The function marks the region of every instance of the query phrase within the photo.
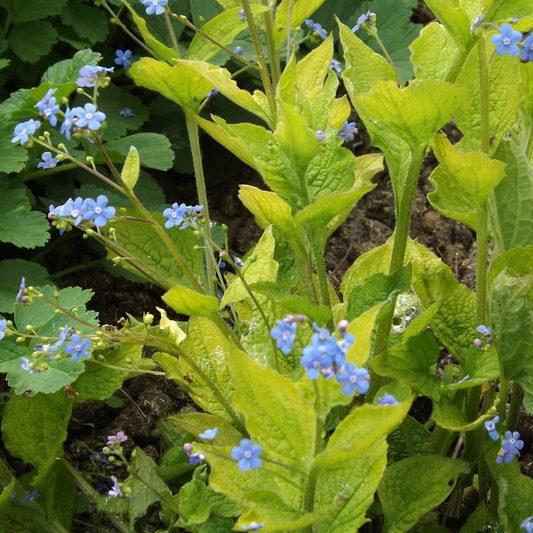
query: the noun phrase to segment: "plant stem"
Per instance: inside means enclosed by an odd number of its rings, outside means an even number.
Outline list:
[[[173,28],[172,25],[170,16],[167,10],[165,8],[164,15],[165,21],[173,46],[173,48],[177,55],[177,59],[181,59],[181,54],[180,54],[178,42]]]
[[[248,0],[241,0],[242,4],[248,24],[252,41],[258,62],[259,69],[270,111],[270,126],[272,130],[274,129],[277,121],[277,109],[274,91],[270,77],[257,30],[250,7]]]
[[[416,193],[417,184],[422,164],[424,160],[426,149],[426,145],[421,147],[411,148],[411,162],[406,179],[397,217],[397,222],[395,231],[393,247],[389,270],[389,274],[392,274],[403,267],[408,238],[413,205]],[[394,313],[395,299],[391,310],[379,325],[374,350],[374,357],[387,349]]]
[[[486,55],[485,41],[481,38],[477,43],[478,58],[479,66],[480,90],[480,124],[481,128],[480,137],[480,150],[488,156],[490,147],[490,126],[489,122],[490,118],[489,97],[489,86],[488,71]]]
[[[317,238],[315,236],[312,243],[313,245],[313,251],[319,284],[321,300],[321,304],[330,308],[331,304],[329,292],[329,287],[323,254],[323,247],[317,242]],[[332,328],[332,324],[328,324],[328,328]]]
[[[271,12],[269,11],[263,14],[268,52],[269,52],[269,60],[271,77],[274,88],[276,88],[278,84],[281,75],[280,71],[279,56],[277,52],[273,38],[273,28]],[[268,6],[269,4],[268,0],[262,0],[262,5]]]
[[[487,211],[483,208],[476,210],[476,220],[477,228],[476,239],[477,243],[476,264],[476,295],[477,317],[477,323],[480,325],[487,323],[488,313],[487,309],[488,305],[487,298],[487,250],[488,228]]]
[[[194,169],[195,173],[196,185],[199,202],[203,208],[202,213],[205,223],[203,230],[206,237],[206,264],[207,276],[208,294],[212,296],[216,294],[215,279],[216,279],[215,272],[216,268],[214,255],[212,247],[211,228],[207,196],[199,138],[199,130],[198,125],[190,115],[186,113],[186,122],[190,143]]]
[[[385,56],[385,57],[395,73],[397,83],[400,88],[403,88],[404,86],[398,71],[395,65],[386,48],[380,38],[377,31],[372,31],[371,34],[376,40],[378,44]]]
[[[515,380],[513,383],[513,390],[511,395],[511,399],[509,413],[507,420],[507,428],[511,431],[515,431],[517,424],[521,405],[522,393],[522,388]]]

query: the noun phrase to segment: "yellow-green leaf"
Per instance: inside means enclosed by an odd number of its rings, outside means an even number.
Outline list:
[[[207,316],[216,313],[218,308],[218,300],[214,297],[199,293],[186,287],[179,285],[174,285],[169,291],[164,294],[162,298],[165,302],[168,305],[178,313],[193,316]]]
[[[140,171],[140,161],[139,154],[135,146],[131,146],[127,157],[122,170],[121,177],[124,182],[130,191],[132,191],[138,179]]]

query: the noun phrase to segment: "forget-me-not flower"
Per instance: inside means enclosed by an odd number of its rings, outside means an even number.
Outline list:
[[[499,439],[499,434],[496,428],[496,426],[500,421],[499,415],[498,417],[497,415],[494,419],[485,422],[485,427],[491,439],[495,441]]]
[[[208,429],[204,432],[199,434],[199,437],[206,440],[210,441],[214,440],[214,439],[218,433],[218,428],[214,428],[212,429]]]
[[[57,88],[50,88],[41,100],[34,105],[34,107],[39,109],[40,111],[41,106],[46,107],[54,93],[57,91]]]
[[[56,97],[51,97],[45,104],[40,102],[33,107],[38,107],[41,116],[48,120],[52,126],[56,126],[57,122],[56,114],[60,111],[60,106],[56,104]]]
[[[115,53],[116,55],[114,61],[117,65],[121,65],[125,68],[129,67],[131,64],[130,57],[131,59],[132,53],[130,49],[123,51],[119,49],[117,49]]]
[[[163,211],[163,215],[168,219],[165,223],[165,227],[169,229],[174,226],[179,226],[182,222],[188,207],[183,203],[179,205],[177,203],[173,203],[171,208],[167,208]]]
[[[73,356],[70,358],[74,361],[79,361],[82,357],[86,358],[89,357],[90,349],[92,344],[90,340],[86,338],[82,340],[80,334],[73,334],[70,339],[70,342],[65,345],[64,350],[66,354]]]
[[[344,121],[344,122],[340,130],[338,131],[337,136],[345,141],[343,142],[350,141],[354,141],[354,135],[358,133],[358,130],[355,122]]]
[[[510,24],[503,24],[500,29],[500,33],[492,36],[491,41],[496,47],[496,52],[501,56],[508,54],[512,57],[515,57],[519,54],[520,50],[517,44],[522,38],[522,33],[514,30]]]
[[[502,447],[496,459],[497,464],[507,463],[511,463],[513,461],[514,457],[517,453],[516,449],[509,441],[505,440],[502,443]]]
[[[7,320],[5,319],[1,319],[0,322],[0,340],[4,338],[5,334],[5,331],[4,331],[7,327]]]
[[[112,489],[108,491],[108,494],[113,497],[121,497],[122,495],[121,489],[117,479],[115,476],[111,476],[111,480],[113,484]]]
[[[376,17],[375,13],[371,12],[372,11],[367,11],[367,13],[360,15],[358,19],[356,25],[350,30],[354,33],[360,29],[362,25],[369,21],[372,21]]]
[[[75,109],[67,108],[64,115],[63,122],[61,126],[60,131],[69,141],[71,137],[71,131],[70,133],[71,128],[77,120],[75,113]]]
[[[256,469],[260,468],[262,462],[260,458],[262,451],[261,445],[256,444],[252,445],[251,440],[247,439],[242,439],[239,446],[233,448],[231,454],[232,459],[238,460],[238,469],[245,472],[251,468]]]
[[[37,166],[38,168],[47,169],[55,168],[60,161],[56,158],[52,156],[53,155],[49,152],[44,152],[41,157],[42,157],[42,162],[39,162]]]
[[[281,350],[284,355],[288,355],[292,351],[296,336],[297,322],[284,319],[286,320],[276,320],[277,325],[270,332],[271,337],[277,341],[277,348]]]
[[[241,526],[244,531],[258,531],[263,528],[265,527],[265,523],[261,523],[259,524],[253,521],[250,524]]]
[[[342,393],[346,396],[352,396],[356,390],[359,394],[363,394],[368,391],[370,378],[368,371],[363,368],[357,368],[354,363],[350,362],[344,366],[344,371],[337,373],[336,378],[337,382],[343,384]]]
[[[525,39],[523,43],[523,48],[520,53],[521,61],[525,63],[529,62],[533,62],[533,33]]]
[[[87,128],[91,130],[96,130],[100,129],[102,122],[106,119],[106,115],[102,112],[97,110],[96,106],[91,103],[86,103],[84,108],[78,107],[74,108],[74,113],[78,118],[76,125],[81,128]]]
[[[533,533],[533,516],[524,520],[521,525],[521,529],[525,529],[526,531],[526,533]]]
[[[96,200],[89,198],[84,201],[85,210],[83,215],[85,220],[90,221],[92,220],[97,227],[101,227],[106,225],[109,219],[114,218],[116,210],[113,206],[107,206],[109,199],[104,195],[99,195]]]
[[[129,118],[137,116],[133,113],[133,112],[131,108],[126,107],[126,108],[119,110],[119,114],[123,117],[121,118]]]
[[[520,440],[520,436],[519,432],[505,431],[505,438],[502,443],[508,442],[513,447],[515,455],[519,455],[519,450],[523,449],[524,445],[524,441]]]
[[[143,5],[146,7],[146,14],[151,15],[155,14],[160,15],[164,13],[164,6],[168,5],[168,0],[142,0]]]
[[[27,357],[22,357],[21,360],[22,361],[21,368],[26,371],[30,373],[34,373],[33,366],[33,365]]]
[[[19,124],[15,127],[14,132],[14,136],[11,142],[14,143],[20,142],[20,144],[24,144],[28,142],[30,134],[31,135],[40,127],[41,123],[36,120],[31,119],[27,121]]]
[[[385,393],[383,397],[378,398],[378,404],[381,406],[389,406],[398,405],[399,403],[397,399],[392,395]]]
[[[113,446],[119,444],[128,440],[128,438],[124,433],[123,431],[119,431],[116,435],[112,435],[107,437],[106,447],[107,446]]]

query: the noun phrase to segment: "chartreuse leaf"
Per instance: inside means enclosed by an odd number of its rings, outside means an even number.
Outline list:
[[[408,532],[422,515],[443,501],[451,491],[454,486],[449,484],[450,480],[455,481],[460,474],[468,471],[469,466],[465,461],[440,456],[428,455],[409,457],[388,467],[378,489],[378,493],[385,516],[385,528],[388,533],[401,533]]]
[[[44,214],[36,211],[31,211],[31,207],[28,199],[23,189],[8,189],[4,184],[2,187],[2,201],[0,207],[0,242],[5,242],[10,243],[22,248],[33,248],[44,245],[49,240],[49,224]],[[25,231],[19,231],[22,226]]]
[[[497,350],[505,379],[513,380],[520,384],[525,394],[524,405],[529,412],[533,412],[533,359],[524,355],[532,353],[533,347],[533,273],[521,278],[515,278],[503,271],[494,279],[491,290],[491,313],[494,341],[490,348]]]
[[[374,51],[370,48],[345,25],[341,23],[337,20],[339,27],[340,33],[339,33],[344,52],[344,57],[346,64],[346,69],[343,71],[342,76],[346,89],[352,101],[355,102],[357,96],[361,93],[369,91],[373,83],[379,78],[394,80],[396,77],[393,69],[384,57]]]
[[[502,141],[494,155],[498,159],[506,164],[506,175],[496,188],[494,192],[489,213],[489,221],[496,244],[500,252],[505,252],[519,246],[525,246],[533,244],[533,227],[531,223],[533,216],[533,172],[527,157],[513,139]]]
[[[330,70],[330,66],[333,55],[333,46],[334,42],[332,34],[319,46],[306,55],[297,63],[296,70],[296,81],[298,89],[306,98],[311,93],[322,90],[322,85]]]
[[[380,443],[384,437],[393,431],[405,417],[412,402],[412,397],[406,401],[393,406],[387,406],[386,410],[382,407],[366,404],[355,408],[341,421],[330,438],[326,449],[317,455],[314,462],[319,469],[326,469],[337,470],[343,468],[345,462],[357,457],[362,453]],[[380,423],[376,424],[378,418]]]
[[[159,500],[157,493],[169,499],[173,496],[166,484],[157,473],[155,461],[151,458],[140,448],[136,446],[135,450],[136,454],[132,462],[132,469],[134,469],[135,475],[128,486],[131,488],[131,496],[129,510],[130,523],[132,527],[137,517],[144,515],[148,509],[150,505]]]
[[[184,107],[196,112],[207,94],[212,88],[212,84],[201,75],[189,67],[186,62],[181,62],[172,67],[166,63],[146,57],[130,66],[129,73],[136,84],[155,91]]]
[[[450,431],[457,432],[465,432],[472,431],[482,426],[486,421],[491,420],[494,416],[493,412],[488,412],[482,415],[473,421],[469,421],[462,409],[452,405],[443,405],[435,410],[433,413],[433,418],[438,425]]]
[[[172,64],[177,60],[178,56],[175,50],[167,46],[154,37],[148,28],[145,19],[139,16],[126,0],[122,0],[123,5],[127,7],[144,41],[150,48],[158,59],[168,62]]]
[[[410,58],[415,74],[418,79],[431,79],[444,81],[457,52],[457,47],[452,37],[446,30],[443,25],[437,22],[433,22],[423,28],[418,38],[413,41],[410,46],[411,54]]]
[[[384,353],[378,355],[370,361],[370,365],[374,371],[380,375],[396,378],[416,392],[427,396],[437,402],[440,397],[440,383],[432,370],[433,366],[437,363],[439,352],[439,347],[431,331],[423,331],[419,334],[408,338],[405,342],[395,345]]]
[[[459,152],[452,145],[443,132],[434,136],[431,145],[443,171],[439,175],[439,181],[433,178],[438,188],[441,180],[448,182],[447,189],[458,189],[459,195],[463,197],[472,210],[476,213],[486,209],[487,200],[491,192],[501,181],[505,174],[505,163],[492,159],[487,155],[481,152]],[[448,212],[453,210],[452,203],[446,206]]]
[[[142,356],[142,345],[122,343],[119,346],[105,354],[103,359],[99,359],[89,365],[86,370],[76,381],[72,386],[78,393],[76,400],[77,403],[82,403],[88,400],[104,400],[112,396],[113,393],[121,387],[123,382],[126,378],[130,377],[130,373],[117,370],[116,367],[124,369],[135,369]],[[111,365],[116,368],[105,367],[105,365]],[[104,365],[100,365],[102,361]]]
[[[521,527],[522,522],[533,515],[533,480],[521,473],[519,461],[513,461],[509,464],[504,464],[498,465],[495,461],[495,451],[487,453],[487,463],[493,476],[496,480],[499,488],[498,513],[507,531],[521,531]]]
[[[500,524],[500,520],[492,513],[484,502],[480,502],[473,513],[469,516],[467,521],[460,531],[460,533],[476,533],[486,530],[486,526],[488,526],[492,529],[496,529]]]
[[[63,455],[62,446],[67,436],[67,428],[73,403],[64,392],[58,392],[54,394],[38,394],[30,397],[12,396],[4,409],[2,420],[2,429],[4,444],[11,455],[32,464],[38,468],[44,466],[52,457],[60,459]]]
[[[205,37],[204,34],[210,36],[218,45],[226,46],[232,43],[234,39],[248,27],[248,22],[239,18],[239,7],[233,7],[219,14],[202,26],[202,34],[197,33],[193,39],[188,49],[186,59],[193,61],[208,61],[221,51],[221,47]],[[259,4],[250,4],[254,18],[268,11],[270,7]]]
[[[489,289],[494,279],[504,270],[513,277],[523,277],[533,272],[533,245],[530,246],[513,248],[495,259],[490,268],[488,276]]]
[[[254,114],[263,120],[268,124],[270,120],[268,112],[264,109],[260,102],[259,91],[255,91],[253,95],[247,91],[239,88],[236,82],[232,79],[232,75],[227,69],[204,62],[200,61],[193,61],[179,60],[178,65],[183,66],[186,72],[190,72],[202,78],[204,83],[208,83],[210,88],[215,87],[234,103]],[[238,15],[235,16],[239,20]],[[206,92],[203,97],[208,93]]]
[[[273,260],[275,245],[275,241],[272,232],[272,226],[269,226],[264,232],[254,249],[252,255],[248,255],[245,262],[246,266],[241,269],[242,276],[248,284],[267,281],[274,282],[277,276],[278,266],[277,262]],[[235,277],[226,290],[220,302],[220,308],[223,309],[226,305],[251,298],[243,283],[239,277]]]
[[[130,220],[116,220],[112,222],[115,233],[116,243],[137,259],[140,263],[125,261],[121,263],[124,267],[166,288],[171,284],[190,286],[190,282],[181,270],[177,266],[173,255],[163,243],[154,228],[149,224],[130,219]],[[205,279],[204,262],[202,251],[194,249],[197,241],[192,232],[173,228],[165,230],[176,248],[196,277],[201,282]],[[151,213],[162,227],[165,219],[161,213]],[[127,213],[133,217],[137,215],[136,211],[132,210]],[[113,258],[116,254],[110,251],[108,256]],[[141,262],[146,264],[150,269],[143,268]]]
[[[471,33],[470,29],[472,24],[466,12],[462,7],[458,7],[454,0],[428,0],[427,5],[443,25],[454,40],[457,46],[462,50],[466,50],[471,38]]]
[[[432,80],[415,80],[405,88],[399,88],[393,80],[376,80],[368,93],[358,95],[356,99],[358,112],[366,122],[377,122],[382,124],[394,134],[398,136],[413,149],[424,146],[431,138],[452,116],[465,99],[466,91],[461,87],[444,82]]]
[[[325,517],[317,522],[316,529],[322,533],[352,533],[358,530],[367,521],[366,511],[374,500],[374,495],[381,479],[387,463],[387,446],[383,438],[382,441],[364,451],[356,457],[347,461],[342,468],[334,470],[327,470],[321,473],[318,479],[316,493],[315,507],[319,509],[333,502],[342,495],[342,505],[339,505]]]
[[[343,124],[348,118],[351,113],[351,107],[348,99],[346,95],[343,95],[342,97],[334,100],[329,111],[328,120],[335,130],[337,131],[341,128]]]
[[[7,259],[0,262],[0,313],[13,313],[15,302],[22,276],[24,276],[26,286],[40,286],[48,284],[48,273],[44,267],[36,263],[27,261],[20,259]]]
[[[305,21],[315,11],[316,11],[325,0],[282,0],[276,10],[274,25],[274,38],[276,46],[278,50],[287,38],[287,29],[290,21],[291,31]]]
[[[475,294],[469,289],[454,278],[450,268],[444,264],[441,260],[425,247],[415,242],[413,250],[413,288],[420,299],[422,306],[426,309],[435,303],[440,305],[431,323],[432,329],[439,340],[460,362],[464,362],[469,349],[472,344],[476,326],[476,307]]]
[[[502,140],[508,128],[512,126],[517,116],[517,109],[524,96],[524,91],[520,82],[520,62],[508,61],[506,57],[495,54],[488,67],[489,99],[489,134],[492,140],[491,145],[491,151],[494,151]],[[481,141],[481,125],[480,121],[481,111],[479,93],[479,76],[473,76],[471,72],[479,72],[479,59],[477,53],[470,53],[455,82],[465,87],[468,95],[468,104],[458,109],[455,115],[456,124],[464,135],[459,144],[462,151],[479,150]],[[486,46],[487,61],[493,53],[494,48],[487,35]]]
[[[140,171],[140,162],[139,153],[135,146],[131,146],[127,157],[122,170],[121,177],[124,182],[130,191],[132,191],[138,179]]]
[[[238,441],[242,436],[234,427],[230,422],[225,419],[218,416],[205,413],[188,413],[184,414],[173,415],[167,418],[168,421],[191,434],[200,439],[199,435],[209,429],[218,428],[218,432],[216,436],[216,444],[219,446],[228,446]]]

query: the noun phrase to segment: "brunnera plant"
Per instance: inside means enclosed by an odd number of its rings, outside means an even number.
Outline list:
[[[341,74],[348,96],[338,97],[340,62],[334,58],[334,36],[311,18],[322,1],[284,0],[277,5],[219,0],[225,10],[198,28],[165,0],[143,0],[140,5],[122,0],[123,11],[112,16],[128,13],[149,55],[127,66],[136,85],[156,91],[185,110],[200,205],[176,203],[157,212],[146,207],[136,194],[143,154],[132,138],[121,160],[105,140],[107,116],[97,106],[110,81],[108,68],[89,63],[70,73],[68,95],[48,84],[32,90],[12,116],[28,118],[14,127],[11,143],[32,150],[41,146],[43,172],[67,161],[98,177],[106,194],[73,197],[49,208],[49,218],[58,232],[81,231],[106,247],[112,260],[165,289],[163,300],[174,312],[190,317],[186,323],[147,314],[117,326],[101,325],[87,306],[91,291],[20,285],[12,319],[0,319],[0,366],[14,392],[3,410],[3,442],[10,453],[36,468],[17,480],[3,462],[0,506],[9,528],[16,524],[28,531],[69,531],[76,485],[119,531],[136,531],[156,503],[164,531],[295,531],[346,533],[362,529],[394,532],[447,530],[448,518],[463,518],[462,533],[489,530],[533,532],[533,481],[521,472],[519,460],[527,445],[516,430],[521,409],[533,413],[533,273],[532,194],[532,113],[533,9],[527,0],[426,0],[438,20],[425,27],[409,47],[414,78],[405,80],[379,35],[380,17],[366,9],[351,27],[337,21],[345,68]],[[94,456],[103,496],[62,456],[72,407],[87,400],[109,398],[125,379],[147,372],[161,374],[179,384],[200,408],[199,412],[174,414],[158,426],[168,449],[157,464],[119,431]],[[225,237],[217,238],[209,212],[199,140],[199,127],[258,172],[269,191],[242,184],[239,197],[265,231],[254,248],[242,259],[231,257]],[[371,178],[382,169],[385,157],[395,196],[396,228],[391,240],[358,258],[343,277],[339,295],[329,283],[323,257],[327,240],[372,186]],[[423,162],[430,149],[440,163],[429,177],[435,190],[427,197],[437,211],[474,229],[477,240],[476,291],[460,283],[434,253],[408,237],[413,201]],[[146,16],[181,22],[196,34],[185,53],[171,33],[172,48],[155,38],[146,26]],[[257,122],[233,123],[202,111],[206,101],[220,93],[256,117]],[[263,85],[252,93],[239,86],[239,74],[210,62],[222,50],[258,73]],[[380,153],[356,157],[343,144],[358,134],[350,102]],[[416,397],[427,397],[433,408],[424,425],[409,414]],[[41,127],[45,121],[85,147],[85,157]],[[247,31],[256,55],[246,58],[232,43]],[[441,129],[452,119],[463,136],[454,145]],[[441,372],[435,372],[441,348],[452,357]],[[74,106],[68,99],[75,85],[86,103]],[[382,52],[375,52],[357,36],[366,31]],[[299,61],[295,52],[305,42],[317,45]],[[462,501],[474,493],[476,508],[465,515]],[[143,345],[156,351],[150,359],[142,354]],[[129,63],[130,55],[120,50],[116,58]],[[121,194],[128,201],[120,205],[113,200]]]

